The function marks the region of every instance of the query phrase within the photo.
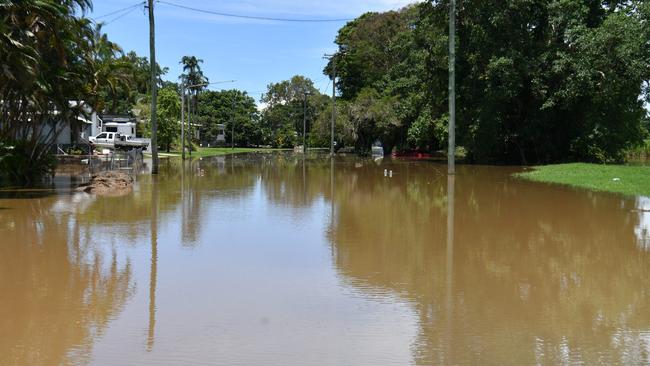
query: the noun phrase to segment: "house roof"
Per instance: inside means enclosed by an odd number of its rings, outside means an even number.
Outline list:
[[[137,119],[128,115],[102,115],[102,120],[104,124],[111,123],[137,123]]]

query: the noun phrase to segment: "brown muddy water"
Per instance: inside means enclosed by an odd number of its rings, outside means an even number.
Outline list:
[[[338,158],[332,165],[328,158],[265,154],[210,158],[188,162],[183,170],[179,160],[164,160],[160,176],[152,179],[146,172],[138,176],[133,192],[127,196],[100,198],[69,190],[85,178],[63,171],[56,181],[57,190],[30,192],[0,192],[0,365],[390,365],[479,364],[483,365],[576,364],[650,364],[650,214],[637,210],[650,207],[650,200],[519,181],[509,177],[514,168],[461,166],[455,179],[447,180],[444,166],[422,162]],[[383,176],[385,169],[394,171],[392,178]]]

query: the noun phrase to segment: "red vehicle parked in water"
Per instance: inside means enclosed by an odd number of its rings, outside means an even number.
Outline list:
[[[434,157],[434,155],[430,153],[422,152],[414,150],[406,150],[404,151],[394,152],[393,151],[392,156],[396,158],[420,159],[430,159]]]

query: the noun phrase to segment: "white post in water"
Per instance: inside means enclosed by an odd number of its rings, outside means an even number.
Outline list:
[[[455,125],[456,119],[455,96],[455,52],[456,4],[456,0],[450,0],[449,19],[449,114],[448,137],[448,174],[452,175],[455,174]]]

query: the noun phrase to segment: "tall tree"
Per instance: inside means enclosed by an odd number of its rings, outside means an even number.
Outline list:
[[[120,82],[113,84],[102,83],[100,90],[100,94],[106,102],[105,106],[98,110],[108,114],[128,114],[132,112],[132,107],[149,94],[151,86],[150,77],[150,63],[147,57],[138,56],[135,52],[131,51],[125,55],[121,55],[117,60],[110,62],[117,65],[108,70],[116,69],[121,74],[126,74],[128,81],[126,84]],[[162,80],[162,76],[168,72],[168,68],[156,64],[156,71],[158,78],[157,83],[159,88],[164,87],[166,82]]]
[[[404,35],[412,32],[412,25],[417,15],[417,7],[411,6],[398,11],[392,11],[381,13],[372,12],[364,14],[358,18],[348,23],[339,30],[335,42],[339,47],[336,57],[331,59],[325,69],[325,73],[330,75],[335,62],[339,80],[337,85],[343,99],[353,99],[363,88],[370,87],[380,88],[384,86],[382,82],[392,68],[403,60],[408,49],[404,49]]]
[[[262,136],[258,110],[254,99],[245,92],[232,89],[234,90],[214,91],[205,91],[199,95],[199,104],[197,114],[197,121],[201,126],[201,130],[202,142],[212,145],[216,144],[217,135],[221,132],[217,125],[221,124],[225,125],[225,137],[227,141],[232,141],[233,122],[234,124],[234,140],[237,146],[256,146],[262,143]]]
[[[17,181],[30,182],[51,169],[50,148],[67,123],[73,125],[78,124],[77,117],[86,112],[88,106],[96,107],[99,103],[97,96],[92,90],[97,74],[92,60],[94,31],[90,21],[82,16],[91,6],[90,0],[71,1],[4,1],[0,6],[0,62],[3,70],[0,75],[0,140],[13,145],[16,150],[11,159],[3,159],[1,171]]]
[[[325,102],[329,99],[321,94],[310,79],[300,75],[296,75],[289,80],[269,84],[266,93],[262,96],[261,101],[265,106],[262,115],[262,124],[267,141],[270,145],[278,147],[293,147],[303,139],[297,138],[303,134],[303,121],[306,111],[306,118],[307,132],[309,132],[314,120],[326,107]],[[310,139],[312,146],[321,144],[321,138]]]
[[[172,84],[161,89],[158,96],[158,144],[168,152],[169,152],[173,143],[174,143],[180,132],[180,120],[181,114],[180,95],[177,89]]]
[[[209,81],[204,75],[200,66],[204,61],[194,56],[183,56],[180,62],[183,66],[183,70],[184,74],[179,78],[188,85],[196,85],[206,83]],[[206,87],[204,86],[195,89],[203,89]]]
[[[203,60],[193,56],[183,56],[180,62],[183,66],[183,74],[179,77],[182,83],[186,85],[190,89],[186,89],[190,99],[191,107],[188,113],[193,113],[197,110],[198,96],[201,91],[207,88],[207,85],[201,85],[209,83],[209,79],[204,75],[200,65],[203,63]],[[189,132],[190,140],[193,133]],[[190,130],[191,132],[191,125]]]
[[[131,68],[134,66],[125,60],[122,49],[115,43],[109,40],[107,35],[102,32],[102,24],[98,23],[95,28],[93,42],[92,59],[96,73],[92,93],[97,94],[101,96],[100,100],[97,105],[97,111],[107,111],[110,113],[116,113],[121,100],[121,94],[130,94],[133,83],[132,79]]]

